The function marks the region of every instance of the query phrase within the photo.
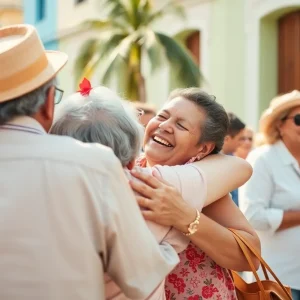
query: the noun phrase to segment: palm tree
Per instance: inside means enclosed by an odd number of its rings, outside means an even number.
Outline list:
[[[169,65],[172,73],[172,77],[178,82],[178,86],[200,86],[201,76],[199,68],[184,45],[175,39],[167,35],[152,29],[152,24],[159,19],[171,13],[174,13],[180,16],[184,16],[184,9],[173,0],[172,0],[156,11],[152,5],[151,0],[105,0],[105,5],[108,10],[108,17],[104,20],[90,20],[82,24],[87,28],[99,31],[98,37],[89,40],[84,43],[76,60],[75,65],[76,81],[83,77],[91,77],[95,72],[100,63],[105,64],[100,66],[103,72],[101,83],[108,85],[112,77],[117,78],[118,87],[123,90],[126,97],[133,101],[138,100],[144,102],[146,101],[145,79],[142,73],[142,56],[146,55],[150,63],[152,73],[160,68],[166,60]]]

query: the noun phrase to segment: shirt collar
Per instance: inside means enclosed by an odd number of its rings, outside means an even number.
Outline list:
[[[294,165],[298,166],[298,162],[297,161],[289,151],[283,142],[283,141],[279,140],[275,145],[277,153],[280,157],[283,164],[286,165]]]
[[[19,116],[21,117],[17,117],[10,121],[6,124],[7,126],[12,125],[20,126],[29,128],[39,132],[42,134],[46,134],[46,132],[45,130],[40,123],[33,118],[26,116]]]

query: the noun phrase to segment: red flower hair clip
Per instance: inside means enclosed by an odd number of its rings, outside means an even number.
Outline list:
[[[90,92],[92,89],[92,87],[90,81],[87,79],[85,77],[79,85],[80,90],[76,91],[79,92],[80,92],[82,96],[86,96],[90,94]]]

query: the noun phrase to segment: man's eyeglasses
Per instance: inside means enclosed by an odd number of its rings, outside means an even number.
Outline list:
[[[55,100],[55,104],[59,104],[60,103],[64,93],[64,91],[56,87],[55,88],[55,94],[54,98]]]
[[[300,114],[296,114],[295,116],[291,116],[289,117],[283,118],[283,121],[286,121],[288,119],[292,119],[294,120],[294,124],[297,126],[300,126]]]

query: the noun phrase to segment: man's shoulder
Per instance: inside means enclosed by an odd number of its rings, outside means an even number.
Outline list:
[[[271,162],[273,162],[276,157],[276,153],[274,145],[270,145],[269,144],[258,147],[250,152],[247,158],[247,160],[252,166],[261,163],[267,165]]]
[[[274,152],[274,145],[265,144],[267,145],[263,145],[256,148],[250,152],[249,157],[260,157],[264,158],[269,156],[270,154],[270,153]]]
[[[81,165],[95,169],[106,167],[109,169],[113,168],[116,165],[120,165],[120,162],[114,154],[111,148],[102,145],[97,143],[84,143],[69,137],[52,135],[48,135],[45,139],[47,144],[52,146],[47,152],[44,146],[42,147],[48,158],[57,161],[62,161]]]
[[[92,144],[81,142],[69,137],[52,135],[44,134],[46,135],[30,135],[20,141],[16,140],[6,143],[2,141],[0,149],[0,160],[5,160],[32,161],[48,162],[55,168],[58,164],[73,167],[79,166],[92,169],[98,171],[107,173],[121,168],[121,164],[110,148],[96,143]]]

